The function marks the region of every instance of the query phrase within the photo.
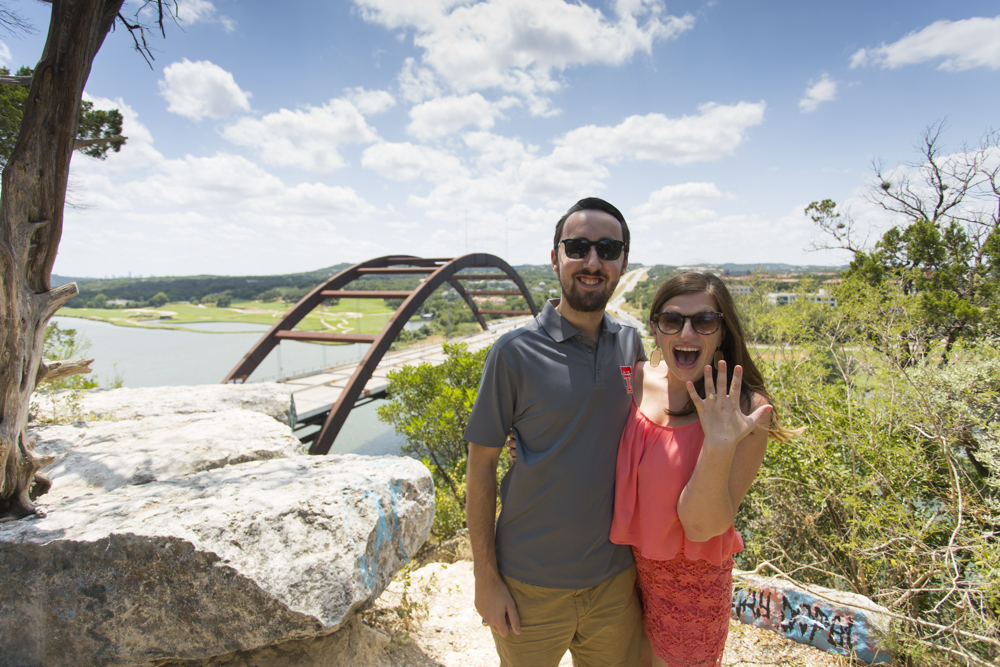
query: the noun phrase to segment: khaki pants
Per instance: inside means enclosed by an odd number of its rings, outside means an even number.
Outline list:
[[[568,649],[572,654],[575,667],[636,667],[639,663],[641,632],[641,613],[635,589],[636,571],[634,567],[610,580],[592,588],[578,590],[541,587],[502,576],[514,599],[521,622],[521,635],[510,632],[506,638],[493,634],[502,667],[556,667]]]

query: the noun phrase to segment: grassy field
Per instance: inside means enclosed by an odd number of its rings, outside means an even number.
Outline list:
[[[56,315],[67,317],[76,317],[107,322],[113,325],[206,332],[190,328],[186,324],[221,322],[272,325],[292,306],[281,302],[235,301],[227,308],[219,308],[212,305],[196,306],[186,302],[166,304],[158,308],[124,309],[63,308]],[[394,311],[386,306],[381,299],[343,299],[337,306],[318,308],[304,318],[295,329],[310,331],[338,331],[344,333],[379,333]]]

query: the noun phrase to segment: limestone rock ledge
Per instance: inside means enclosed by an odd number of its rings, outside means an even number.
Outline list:
[[[305,454],[304,446],[290,433],[288,428],[267,415],[242,409],[230,409],[212,413],[176,414],[119,421],[98,421],[33,427],[31,433],[37,440],[34,452],[54,459],[42,472],[58,481],[49,493],[39,499],[42,506],[51,506],[65,499],[86,494],[110,491],[124,485],[137,485],[179,477],[245,462],[281,458]]]
[[[64,500],[51,507],[47,516],[0,524],[0,570],[5,576],[0,592],[0,665],[141,665],[169,659],[198,659],[334,631],[381,593],[393,575],[423,544],[433,519],[433,489],[429,472],[421,463],[401,457],[298,456],[230,465],[181,477],[119,487]]]
[[[291,396],[292,386],[280,383],[249,383],[245,384],[222,384],[164,387],[121,388],[106,390],[92,390],[84,393],[80,400],[80,410],[85,413],[92,413],[98,417],[122,420],[138,419],[173,414],[210,413],[233,409],[243,409],[265,414],[287,425],[292,403]],[[52,399],[58,400],[60,393],[48,394],[41,392],[32,397],[42,415],[52,413]]]

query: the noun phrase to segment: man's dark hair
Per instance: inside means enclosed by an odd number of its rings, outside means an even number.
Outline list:
[[[555,229],[554,244],[554,249],[558,250],[558,248],[565,222],[569,216],[576,212],[584,210],[595,210],[607,213],[619,221],[621,225],[624,243],[625,243],[624,251],[628,253],[630,245],[630,234],[628,226],[622,213],[614,206],[608,202],[602,199],[594,197],[588,197],[580,200],[570,207],[564,215],[558,221]]]

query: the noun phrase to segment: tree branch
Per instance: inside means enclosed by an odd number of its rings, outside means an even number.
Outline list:
[[[40,363],[36,383],[50,382],[75,375],[91,373],[92,371],[91,365],[95,359],[84,359],[79,359],[57,360],[56,361],[44,360]]]
[[[129,138],[121,135],[113,137],[81,139],[76,139],[73,146],[74,150],[87,147],[112,143],[123,143]]]
[[[59,308],[79,293],[76,283],[69,283],[40,294],[36,295],[39,309],[41,313],[41,320],[46,321],[53,316]]]

